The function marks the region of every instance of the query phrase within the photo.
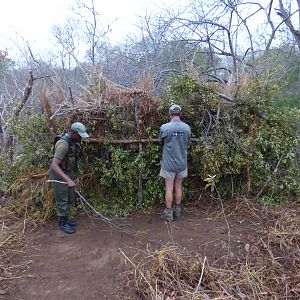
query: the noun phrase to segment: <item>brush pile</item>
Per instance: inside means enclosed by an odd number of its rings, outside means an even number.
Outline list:
[[[24,170],[47,169],[52,155],[53,137],[68,131],[72,123],[78,121],[83,123],[91,137],[82,143],[82,153],[86,155],[83,166],[79,166],[78,189],[89,195],[95,208],[111,216],[128,216],[138,208],[148,210],[160,204],[164,198],[164,180],[158,176],[162,152],[158,140],[160,126],[169,121],[168,108],[171,103],[180,104],[183,110],[182,120],[191,125],[192,133],[192,142],[188,150],[189,166],[189,175],[185,182],[185,199],[193,201],[202,191],[205,184],[204,180],[211,176],[215,176],[219,195],[224,199],[233,197],[237,195],[251,197],[264,204],[281,202],[288,193],[290,199],[294,199],[300,192],[298,176],[299,170],[294,167],[294,150],[297,128],[294,115],[290,113],[285,116],[280,112],[270,111],[274,89],[273,82],[266,82],[253,78],[242,82],[235,99],[225,105],[218,85],[197,80],[187,75],[174,79],[163,98],[159,98],[144,90],[122,88],[100,77],[96,79],[93,85],[89,85],[81,96],[71,101],[41,94],[41,103],[43,103],[43,115],[36,115],[31,111],[21,114],[11,131],[17,138],[21,152],[16,153],[14,163],[2,174],[7,174],[4,186],[18,185],[19,174],[24,174]],[[37,217],[43,219],[45,211]],[[41,197],[47,194],[40,190]],[[47,199],[42,202],[49,203]]]
[[[160,250],[141,252],[131,260],[123,253],[126,259],[131,264],[131,270],[127,273],[125,287],[120,295],[121,299],[144,299],[167,300],[192,299],[196,300],[209,299],[299,299],[300,295],[300,223],[299,219],[300,211],[298,206],[298,210],[290,209],[278,214],[276,223],[268,229],[265,236],[259,238],[254,244],[245,246],[245,257],[230,257],[224,265],[215,266],[214,262],[210,262],[201,256],[193,254],[178,245],[171,245],[163,246]]]

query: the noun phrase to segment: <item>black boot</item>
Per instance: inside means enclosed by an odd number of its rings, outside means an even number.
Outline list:
[[[73,219],[69,219],[68,217],[67,221],[69,225],[75,227],[77,224],[75,220]]]
[[[75,228],[68,223],[68,221],[67,217],[59,217],[59,225],[62,231],[63,231],[68,234],[72,234],[76,232]]]

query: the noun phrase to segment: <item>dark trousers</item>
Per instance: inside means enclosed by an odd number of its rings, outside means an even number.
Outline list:
[[[70,188],[65,184],[54,182],[52,182],[52,184],[54,195],[56,202],[57,216],[60,217],[65,217],[69,215],[70,211],[75,205],[75,193],[74,188]],[[48,173],[49,177],[49,179],[53,180],[64,181],[61,177],[57,176],[54,172],[50,170]],[[68,176],[73,180],[75,180],[75,173],[72,169],[71,171],[64,171],[67,176]]]

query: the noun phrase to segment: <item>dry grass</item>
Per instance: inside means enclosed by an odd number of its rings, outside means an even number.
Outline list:
[[[131,260],[124,252],[125,259],[130,263],[131,267],[125,277],[125,287],[120,294],[120,298],[125,299],[173,300],[180,299],[288,299],[300,299],[300,293],[300,212],[300,208],[285,208],[276,214],[272,213],[269,217],[278,219],[266,232],[264,236],[259,237],[253,244],[245,244],[245,257],[230,257],[223,266],[213,267],[214,263],[196,254],[192,254],[188,250],[177,245],[167,245],[158,250],[153,251],[149,249],[145,252],[140,251]]]
[[[47,175],[46,171],[42,170],[35,170],[22,175],[18,181],[12,186],[8,192],[12,195],[13,199],[7,203],[5,207],[0,209],[0,290],[5,292],[6,290],[10,289],[15,279],[21,277],[24,269],[29,263],[29,261],[24,261],[23,252],[26,237],[28,232],[35,228],[34,222],[43,222],[51,216],[54,210],[54,203],[50,184],[46,183]],[[21,262],[16,263],[16,256],[23,257]]]
[[[24,216],[25,220],[28,218],[39,222],[43,222],[53,216],[55,209],[55,205],[51,185],[46,182],[48,178],[47,171],[43,170],[33,170],[23,174],[15,183],[10,189],[9,193],[10,192],[14,199],[10,205],[10,206],[14,212],[23,217]]]
[[[15,279],[20,278],[24,269],[29,263],[29,261],[16,262],[16,255],[22,255],[23,251],[22,245],[24,244],[25,238],[25,225],[26,221],[20,218],[16,217],[15,213],[5,208],[1,208],[0,211],[0,290],[5,293],[12,285]]]

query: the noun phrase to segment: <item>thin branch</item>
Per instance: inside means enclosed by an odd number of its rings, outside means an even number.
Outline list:
[[[259,201],[258,200],[260,196],[271,180],[274,174],[278,172],[278,169],[280,164],[282,160],[285,155],[284,153],[280,158],[279,161],[278,161],[276,166],[273,171],[269,176],[267,180],[265,182],[261,189],[258,193],[255,198],[255,201]]]
[[[29,51],[30,55],[34,62],[38,64],[40,67],[40,64],[35,58],[31,49],[28,41],[26,42],[27,46],[27,47]]]

